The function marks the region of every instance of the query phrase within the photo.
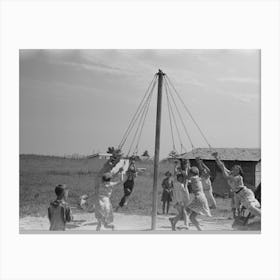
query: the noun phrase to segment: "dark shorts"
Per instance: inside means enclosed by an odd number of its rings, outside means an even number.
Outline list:
[[[130,180],[126,180],[128,181],[125,181],[124,186],[124,194],[126,195],[130,195],[133,189],[134,185],[134,181]]]

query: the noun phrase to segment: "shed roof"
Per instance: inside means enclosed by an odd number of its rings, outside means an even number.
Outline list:
[[[214,160],[214,156],[213,158],[212,154],[214,151],[218,152],[219,156],[220,156],[221,160],[240,161],[260,161],[261,159],[261,149],[257,148],[211,148],[213,149],[205,148],[197,148],[195,149],[182,155],[182,158],[189,159],[195,159],[195,157],[200,157],[201,159],[208,160]]]

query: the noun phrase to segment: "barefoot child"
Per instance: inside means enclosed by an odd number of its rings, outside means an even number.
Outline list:
[[[113,212],[112,205],[110,199],[112,193],[113,187],[120,183],[120,181],[118,182],[111,182],[112,177],[113,175],[109,172],[103,174],[102,178],[102,182],[99,187],[98,192],[96,196],[95,211],[95,216],[98,222],[97,229],[95,230],[100,231],[102,224],[103,224],[105,228],[109,228],[114,229],[113,220]]]
[[[165,174],[166,177],[164,178],[162,182],[162,186],[163,190],[161,198],[162,204],[162,211],[164,215],[165,213],[165,207],[166,209],[166,213],[167,215],[169,211],[169,207],[171,200],[172,202],[172,194],[173,184],[172,175],[170,171],[167,171]]]
[[[201,179],[199,176],[199,171],[197,167],[191,167],[189,171],[188,182],[190,183],[192,192],[194,196],[193,200],[187,205],[187,211],[190,215],[190,219],[191,221],[200,232],[202,230],[199,223],[196,219],[197,215],[206,215],[211,217],[211,215],[206,196],[204,195]]]
[[[169,218],[170,224],[171,222],[172,230],[175,231],[176,229],[176,225],[179,220],[183,219],[187,229],[188,229],[188,218],[187,213],[185,207],[189,202],[190,198],[188,190],[185,184],[184,183],[185,179],[183,174],[179,173],[176,177],[177,180],[174,183],[173,195],[174,201],[174,207],[178,212],[178,213],[175,217],[171,218]]]
[[[216,203],[215,199],[213,195],[212,184],[210,178],[210,170],[204,163],[201,159],[197,157],[196,160],[199,170],[202,183],[203,187],[203,190],[205,194],[209,205],[211,209],[216,209]]]
[[[55,193],[57,197],[55,201],[51,202],[49,207],[48,208],[48,217],[50,224],[50,229],[48,230],[55,231],[63,231],[65,230],[66,222],[70,222],[73,219],[70,207],[68,205],[66,202],[68,195],[68,190],[66,186],[67,185],[57,185],[55,188]]]
[[[226,168],[224,164],[218,157],[218,153],[212,153],[215,158],[218,165],[222,171],[222,172],[233,192],[234,196],[234,207],[233,209],[234,213],[234,217],[236,217],[235,214],[236,209],[239,209],[241,203],[241,205],[242,205],[252,213],[252,214],[260,217],[261,215],[260,203],[259,202],[255,197],[253,191],[246,187],[243,182],[243,173],[242,169],[240,165],[234,165],[231,170],[231,171]]]

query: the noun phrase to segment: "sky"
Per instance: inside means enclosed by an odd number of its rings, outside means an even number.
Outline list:
[[[172,126],[176,151],[181,152],[180,138],[185,150],[189,150],[193,147],[207,147],[207,141],[213,147],[225,147],[256,148],[260,147],[260,50],[176,50],[19,50],[20,72],[20,154],[69,155],[75,154],[88,155],[98,152],[105,152],[108,146],[118,146],[130,121],[155,74],[160,68],[168,76],[206,138],[206,143],[174,92],[171,91],[183,120],[182,124],[173,104],[173,109],[180,136],[176,134],[175,122]],[[157,85],[156,84],[138,146],[138,153],[142,154],[147,149],[152,156],[154,152]],[[163,88],[160,156],[165,157],[174,148],[171,132],[165,86]],[[124,153],[128,152],[133,136],[133,129],[122,149]],[[192,144],[186,134],[184,126],[189,134]],[[131,151],[136,149],[134,144]]]

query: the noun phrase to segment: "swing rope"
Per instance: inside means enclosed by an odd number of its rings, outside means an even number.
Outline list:
[[[145,113],[142,123],[141,128],[139,133],[138,138],[135,149],[134,148],[134,153],[138,153],[138,148],[142,134],[143,128],[147,117],[147,113],[148,114],[151,102],[153,93],[154,91],[155,83],[154,83],[152,88],[151,91],[149,98],[149,100],[147,104]]]
[[[173,147],[173,152],[174,150],[177,154],[177,152],[174,139],[173,126],[172,124],[171,113],[169,98],[167,92],[166,84],[164,82],[165,88],[165,92],[167,100],[168,113],[169,117],[170,128],[171,132]]]
[[[183,106],[190,117],[199,131],[204,140],[211,150],[212,150],[212,148],[206,137],[202,131],[198,124],[195,120],[193,116],[188,108],[185,104],[183,100],[178,92],[174,86],[170,79],[167,75],[165,75],[167,83],[170,84],[177,96],[183,105]]]
[[[164,83],[166,96],[167,97],[167,101],[168,107],[170,111],[171,115],[171,122],[170,122],[172,125],[172,120],[175,125],[176,130],[180,144],[181,152],[182,153],[183,148],[186,152],[187,150],[184,146],[182,140],[179,130],[176,120],[176,119],[172,106],[166,85],[166,83]],[[176,151],[176,148],[175,149]]]
[[[181,114],[174,98],[172,94],[171,93],[169,86],[169,85],[166,81],[166,79],[164,79],[167,87],[167,91],[172,100],[178,115],[184,129],[185,133],[186,134],[191,145],[192,150],[194,150],[195,147],[194,146],[191,138],[186,127]]]
[[[127,156],[128,157],[135,142],[135,140],[138,133],[140,131],[137,142],[139,144],[140,139],[143,128],[147,114],[151,100],[153,92],[156,83],[156,79],[152,87],[139,115],[137,121],[136,119],[136,123],[139,118],[138,126],[137,126],[131,142],[131,144],[128,151]],[[138,146],[136,145],[134,150],[134,154],[137,148],[138,150]]]
[[[157,75],[155,74],[146,91],[135,113],[130,121],[128,126],[123,136],[119,145],[118,144],[118,149],[122,149],[133,127],[137,121],[141,112],[147,101],[147,96],[148,96],[152,85],[155,84],[157,77]]]

